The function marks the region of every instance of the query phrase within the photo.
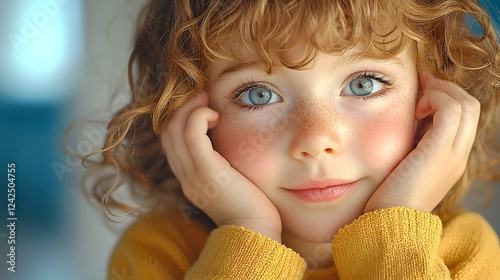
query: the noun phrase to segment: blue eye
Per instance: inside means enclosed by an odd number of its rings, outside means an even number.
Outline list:
[[[376,93],[384,89],[384,85],[388,85],[391,83],[384,77],[379,77],[373,74],[369,74],[365,73],[365,74],[359,76],[350,81],[350,83],[343,89],[342,93],[348,95],[353,95],[359,97],[367,97]]]
[[[282,101],[282,98],[266,86],[255,85],[251,85],[251,86],[243,90],[238,94],[238,98],[240,102],[246,105],[253,106],[264,106],[273,103],[277,102]]]

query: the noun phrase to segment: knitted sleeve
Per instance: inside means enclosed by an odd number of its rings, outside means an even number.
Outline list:
[[[108,267],[108,279],[116,279],[131,280],[146,279],[150,280],[163,279],[183,279],[186,272],[198,258],[199,253],[203,247],[208,234],[208,229],[193,221],[186,223],[178,216],[167,213],[160,213],[158,214],[151,214],[141,217],[131,226],[125,231],[116,245],[109,262]]]
[[[497,279],[500,274],[500,246],[496,233],[481,216],[471,213],[458,215],[443,226],[438,216],[412,209],[402,208],[391,208],[365,214],[339,231],[332,243],[334,254],[335,270],[322,274],[317,271],[308,271],[307,278],[316,279]],[[110,261],[108,279],[294,279],[303,279],[306,267],[305,261],[296,252],[273,240],[244,228],[233,226],[223,226],[212,231],[195,222],[186,223],[180,219],[160,215],[141,219],[124,234],[115,249]]]
[[[498,236],[493,229],[482,216],[474,213],[465,213],[447,223],[443,229],[442,240],[439,249],[439,253],[443,258],[447,266],[450,270],[451,279],[500,279],[500,246]]]
[[[158,215],[142,218],[126,231],[116,246],[109,263],[108,272],[108,279],[152,279],[256,279],[302,279],[306,268],[306,264],[299,254],[272,239],[246,229],[234,226],[225,226],[217,228],[210,233],[208,229],[195,222],[186,223],[174,218]]]
[[[186,276],[186,279],[294,279],[302,279],[306,268],[305,262],[298,253],[271,239],[260,234],[235,226],[224,226],[217,229],[212,232],[209,239],[198,260]]]
[[[484,219],[475,214],[465,214],[457,216],[443,228],[441,221],[438,216],[412,209],[395,207],[367,213],[348,225],[341,229],[332,242],[335,263],[337,267],[340,279],[494,279],[500,275],[500,249],[497,235]]]

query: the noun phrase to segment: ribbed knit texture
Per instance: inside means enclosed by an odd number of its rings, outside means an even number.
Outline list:
[[[403,208],[395,208],[390,211],[381,210],[365,214],[349,225],[341,229],[333,241],[334,260],[340,275],[341,279],[449,279],[449,272],[444,262],[437,254],[441,235],[441,222],[439,218],[429,213],[424,213],[416,210]]]
[[[302,279],[306,266],[304,260],[294,251],[271,239],[240,227],[232,226],[224,226],[213,231],[209,240],[198,260],[187,275],[186,279],[291,279]]]
[[[452,218],[447,224],[443,225],[437,216],[412,209],[402,208],[390,208],[365,214],[340,230],[332,242],[335,266],[318,270],[305,270],[305,261],[294,251],[271,239],[246,229],[234,226],[225,226],[214,230],[210,233],[208,229],[194,220],[185,221],[180,213],[173,212],[152,214],[140,219],[126,231],[116,246],[109,265],[109,279],[134,279],[303,279],[313,280],[324,279],[477,279],[481,280],[500,279],[500,247],[497,235],[485,220],[477,214],[465,213]]]

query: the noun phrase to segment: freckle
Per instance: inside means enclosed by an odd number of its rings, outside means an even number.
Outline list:
[[[324,100],[314,99],[312,97],[302,100],[294,117],[298,121],[304,122],[296,125],[301,128],[300,135],[308,135],[312,133],[312,129],[324,129],[324,132],[332,131],[340,127],[345,126],[345,120],[338,108],[334,105]]]

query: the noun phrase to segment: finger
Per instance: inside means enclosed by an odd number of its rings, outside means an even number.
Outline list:
[[[186,124],[185,136],[186,142],[192,155],[194,155],[194,162],[197,168],[209,169],[211,167],[225,161],[214,162],[218,157],[214,157],[214,153],[218,153],[213,148],[211,141],[207,134],[209,128],[213,128],[217,123],[219,116],[217,112],[207,107],[201,107],[192,112]]]
[[[184,169],[178,157],[175,153],[175,150],[172,145],[172,140],[169,139],[169,134],[165,132],[165,133],[161,134],[160,136],[161,146],[168,163],[168,165],[176,177],[183,176],[185,173]]]
[[[423,90],[426,86],[425,77],[424,79],[423,74],[419,73],[420,85],[419,93],[419,97],[415,107],[415,111],[414,116],[418,122],[416,131],[415,136],[415,147],[423,136],[428,131],[432,124],[432,118],[433,110],[431,107],[428,94],[423,95]]]
[[[442,80],[438,79],[430,75],[427,78],[427,86],[444,92],[460,103],[461,107],[461,115],[459,128],[453,144],[453,150],[458,152],[459,151],[469,153],[473,145],[479,120],[480,110],[480,105],[479,101],[458,85],[450,81]]]
[[[432,126],[432,117],[426,117],[418,122],[418,123],[415,135],[415,147],[418,143],[422,138]]]
[[[184,128],[187,120],[189,116],[196,108],[209,105],[208,104],[208,94],[204,92],[204,93],[201,94],[191,98],[182,106],[175,111],[172,116],[169,123],[182,126],[182,130]]]
[[[422,141],[427,141],[427,143],[432,143],[439,144],[445,142],[450,143],[450,148],[455,139],[459,128],[461,116],[461,107],[459,102],[443,92],[435,89],[425,89],[424,93],[427,97],[424,101],[429,103],[421,106],[430,107],[433,114],[432,119],[432,125],[426,134],[422,137]]]
[[[166,132],[162,136],[162,141],[167,149],[167,158],[171,163],[171,167],[175,166],[173,170],[177,170],[176,176],[185,176],[191,172],[194,168],[194,161],[186,143],[185,137],[186,124],[190,114],[197,108],[201,106],[206,106],[208,103],[208,97],[206,93],[189,100],[173,114],[168,123]]]
[[[160,134],[160,141],[163,152],[167,160],[168,165],[176,177],[178,178],[185,173],[184,169],[178,157],[175,153],[175,149],[173,146],[172,140],[170,136],[173,133],[169,127],[171,124],[171,118],[168,122],[166,131]]]
[[[430,116],[431,116],[434,111],[431,106],[429,98],[430,98],[428,94],[423,94],[421,98],[418,101],[416,105],[415,112],[415,118],[418,120],[422,120]]]

